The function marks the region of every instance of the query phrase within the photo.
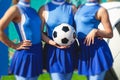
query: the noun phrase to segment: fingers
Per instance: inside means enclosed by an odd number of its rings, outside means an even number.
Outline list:
[[[69,48],[71,46],[61,45],[60,45],[56,43],[56,47],[62,49]]]
[[[94,43],[94,39],[93,37],[91,42],[92,42],[93,45]]]
[[[23,46],[19,49],[29,49],[31,48]]]
[[[29,47],[33,45],[32,44],[30,40],[26,40],[17,44],[16,45],[16,50],[27,49],[31,48]]]
[[[30,40],[27,40],[23,41],[21,45],[25,47],[26,46],[31,46],[32,44]]]
[[[31,43],[31,41],[29,40],[25,40],[22,42],[27,42]]]
[[[63,49],[71,47],[69,46],[60,46],[59,48]]]
[[[89,45],[94,44],[94,38],[85,38],[84,43],[85,44],[87,45],[85,46],[91,46]]]

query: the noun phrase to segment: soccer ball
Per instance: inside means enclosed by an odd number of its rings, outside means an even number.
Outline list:
[[[65,23],[63,23],[54,28],[52,35],[53,40],[58,44],[60,45],[64,45],[69,46],[70,45],[75,41],[76,37],[75,29],[70,25]]]

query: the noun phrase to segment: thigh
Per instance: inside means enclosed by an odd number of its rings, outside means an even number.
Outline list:
[[[73,72],[69,73],[66,73],[65,76],[65,80],[71,80],[72,78]]]
[[[52,73],[50,74],[51,80],[66,80],[64,78],[64,74],[58,73]]]
[[[106,71],[103,72],[97,75],[90,76],[88,77],[89,79],[87,80],[104,80],[104,79],[106,72]]]
[[[20,76],[16,76],[18,75],[15,76],[16,80],[37,80],[39,78],[37,77],[32,77],[28,78]]]
[[[32,78],[28,78],[28,80],[38,80],[38,77],[30,77]]]
[[[15,80],[27,80],[23,77],[19,76],[15,75]]]

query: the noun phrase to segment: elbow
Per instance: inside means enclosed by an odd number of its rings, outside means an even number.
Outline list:
[[[2,29],[0,25],[0,37],[2,33]]]
[[[1,39],[2,35],[2,32],[0,30],[0,42],[2,38]]]
[[[113,36],[113,32],[110,32],[108,38],[112,38]]]
[[[0,41],[2,41],[3,37],[5,33],[4,34],[4,30],[3,27],[2,29],[0,25]]]

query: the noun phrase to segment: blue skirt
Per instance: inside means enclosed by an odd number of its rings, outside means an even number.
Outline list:
[[[15,51],[14,56],[13,56],[10,68],[10,72],[13,74],[24,77],[34,77],[39,76],[42,72],[42,44],[35,44],[37,45],[32,45],[29,50],[19,50]]]
[[[111,68],[113,63],[113,58],[111,52],[107,43],[103,40],[102,40],[95,38],[94,44],[89,45],[91,46],[87,46],[83,43],[84,41],[84,39],[80,40],[79,39],[80,45],[79,57],[78,66],[78,73],[81,75],[93,75],[98,74]]]
[[[47,63],[46,61],[47,65],[46,63],[47,67],[47,71],[50,73],[68,73],[73,72],[75,64],[74,59],[75,59],[76,51],[77,47],[76,49],[76,44],[75,42],[72,46],[71,44],[71,47],[66,49],[60,49],[50,45],[46,44],[45,47],[45,52],[47,56],[47,61],[46,59]]]

